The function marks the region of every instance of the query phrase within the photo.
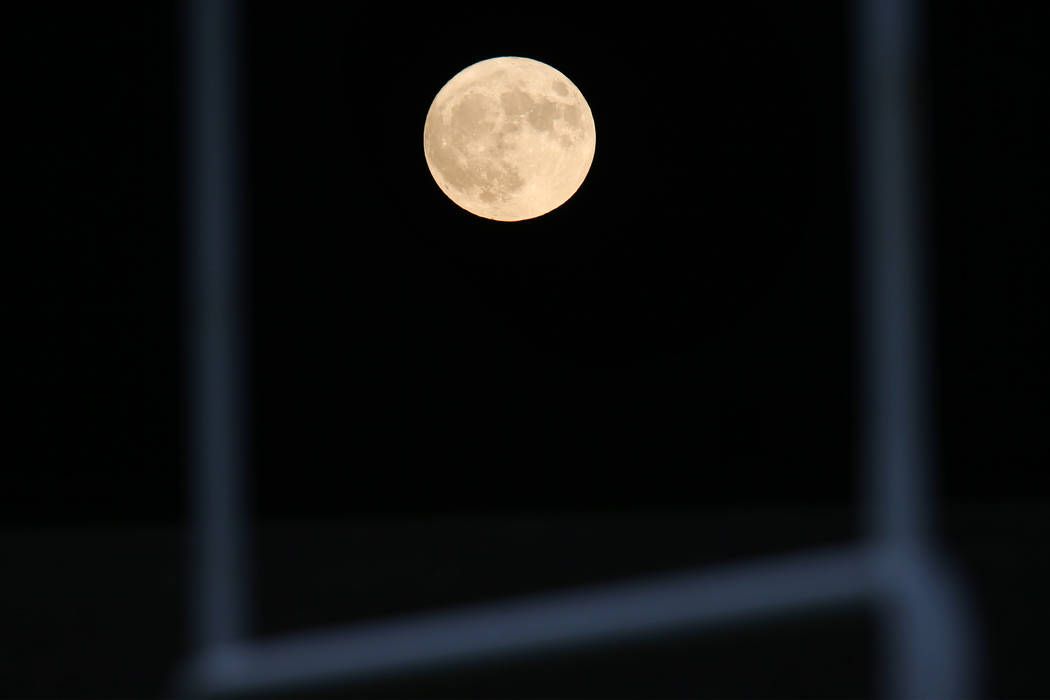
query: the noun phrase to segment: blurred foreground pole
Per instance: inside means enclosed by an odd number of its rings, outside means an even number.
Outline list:
[[[187,93],[186,193],[188,208],[187,267],[188,311],[189,490],[192,539],[190,615],[192,643],[198,652],[231,642],[245,634],[242,510],[244,419],[242,362],[243,342],[239,238],[240,222],[236,139],[236,15],[232,0],[189,0],[186,9]]]
[[[857,110],[861,307],[865,373],[864,439],[867,461],[870,528],[886,584],[885,614],[889,695],[904,698],[954,698],[973,693],[966,610],[931,541],[933,495],[930,480],[932,452],[929,382],[931,354],[925,289],[916,96],[920,88],[918,45],[918,6],[908,0],[859,0],[857,8]]]
[[[900,545],[926,540],[929,524],[929,421],[927,399],[927,344],[922,267],[913,97],[918,87],[914,34],[915,10],[909,0],[862,0],[859,45],[859,165],[862,298],[865,306],[866,398],[866,449],[869,459],[872,534]]]

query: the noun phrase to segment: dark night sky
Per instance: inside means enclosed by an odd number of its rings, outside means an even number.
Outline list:
[[[749,512],[759,512],[838,513],[829,540],[853,537],[862,488],[857,443],[859,417],[849,17],[844,4],[722,3],[694,10],[591,11],[554,3],[534,8],[408,12],[400,4],[308,3],[290,8],[244,3],[241,114],[250,341],[250,503],[257,521],[494,514],[553,518],[584,511]],[[0,534],[179,527],[186,515],[183,243],[181,38],[177,5],[161,3],[21,10],[11,21],[16,57],[11,104],[19,178],[14,287],[4,311],[16,357],[12,397],[17,416],[0,485]],[[990,528],[961,548],[1002,558],[974,563],[975,578],[1001,602],[1012,598],[999,579],[1050,580],[1046,567],[1032,569],[1050,525],[1042,476],[1049,461],[1050,394],[1045,169],[1045,116],[1035,109],[1046,95],[1041,45],[1047,24],[1038,4],[934,3],[929,7],[919,95],[931,296],[938,497],[942,506],[1028,514],[1021,529]],[[453,205],[432,181],[422,154],[422,125],[432,97],[451,76],[474,61],[501,55],[526,55],[557,67],[582,90],[596,118],[597,152],[588,178],[571,201],[545,217],[512,225],[479,219]],[[1037,687],[1022,642],[1028,613],[1001,606],[990,634],[1002,642],[992,687],[1027,696]],[[743,524],[712,546],[719,556],[790,548],[792,535],[757,546]],[[333,613],[285,608],[273,584],[270,632],[328,620]],[[605,569],[550,546],[552,561],[600,579]],[[75,696],[91,683],[80,685],[38,686]],[[389,580],[410,579],[420,565],[409,563]],[[32,559],[44,545],[11,544]],[[353,585],[342,569],[329,578]]]
[[[683,22],[672,17],[550,12],[468,18],[440,12],[401,22],[388,11],[311,4],[291,14],[252,4],[245,13],[243,118],[249,266],[254,494],[262,515],[401,510],[745,503],[854,503],[857,496],[855,346],[848,19],[841,6],[797,12],[744,3]],[[26,20],[22,77],[33,111],[25,141],[32,244],[47,261],[21,288],[32,348],[19,379],[29,387],[24,433],[35,454],[32,469],[18,469],[9,521],[177,519],[183,506],[180,132],[177,12],[76,11],[61,23]],[[1029,14],[975,5],[930,13],[922,95],[934,296],[935,359],[942,495],[964,501],[1038,499],[1036,465],[1047,463],[1046,425],[1045,200],[1036,192],[1036,36]],[[598,145],[592,172],[576,196],[550,216],[509,226],[472,217],[448,202],[429,178],[419,140],[431,96],[460,68],[493,55],[526,55],[553,64],[581,87],[597,119]]]
[[[849,347],[847,210],[817,202],[844,199],[842,72],[828,57],[842,48],[835,34],[806,47],[771,46],[769,23],[717,16],[689,41],[639,26],[626,52],[620,22],[596,32],[570,14],[557,22],[565,44],[553,44],[537,18],[486,32],[486,22],[434,17],[432,29],[391,34],[379,52],[370,42],[348,46],[334,33],[292,58],[268,44],[266,28],[282,19],[259,11],[247,24],[261,32],[248,49],[259,53],[249,83],[250,192],[258,234],[254,247],[258,475],[262,509],[301,509],[326,508],[486,508],[623,504],[635,501],[723,502],[761,498],[849,498]],[[451,205],[432,182],[421,157],[421,125],[432,96],[461,66],[500,53],[536,57],[557,66],[582,88],[596,116],[598,143],[593,169],[577,196],[553,215],[515,225],[479,220]],[[295,46],[305,46],[318,17],[285,28]],[[348,16],[332,23],[337,27],[381,25],[381,18]],[[346,470],[350,488],[326,491],[324,484]],[[487,34],[500,39],[452,42],[448,38]],[[643,472],[614,473],[635,464]]]

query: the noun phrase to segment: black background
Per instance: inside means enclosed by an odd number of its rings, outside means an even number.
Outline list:
[[[740,9],[711,17],[680,35],[643,21],[631,31],[628,51],[625,19],[589,23],[563,11],[547,32],[542,18],[422,16],[418,30],[384,31],[388,15],[318,12],[290,25],[281,13],[249,12],[247,86],[248,195],[255,224],[252,253],[255,403],[259,506],[268,513],[519,508],[851,498],[849,273],[845,108],[842,36],[833,32],[801,47],[776,38],[777,12]],[[595,164],[579,194],[552,216],[512,225],[472,217],[446,200],[421,161],[421,126],[433,95],[461,66],[500,53],[535,57],[560,67],[588,96],[599,125]],[[349,471],[350,490],[324,488],[341,469]],[[359,27],[383,38],[345,42]],[[272,44],[278,29],[297,57]]]
[[[681,15],[669,7],[630,12],[549,6],[416,11],[303,2],[293,9],[250,4],[242,12],[241,114],[250,349],[250,509],[255,523],[256,631],[266,634],[505,594],[854,540],[860,534],[863,474],[858,456],[858,375],[850,16],[847,5],[732,4]],[[19,206],[8,309],[17,415],[0,503],[11,578],[0,692],[13,695],[157,694],[184,651],[185,394],[182,19],[179,6],[161,4],[15,13],[13,87]],[[1046,614],[1048,503],[1041,473],[1047,463],[1046,202],[1034,152],[1046,143],[1035,102],[1046,93],[1036,53],[1043,13],[1031,5],[933,4],[925,14],[920,116],[929,256],[939,536],[973,590],[986,644],[986,691],[993,696],[1050,694],[1033,639]],[[497,55],[523,55],[555,65],[581,89],[596,116],[597,148],[590,175],[572,200],[545,217],[511,224],[481,220],[454,206],[432,182],[421,151],[422,124],[432,97],[460,68]],[[871,653],[877,633],[870,610],[853,610],[706,637],[519,665],[372,692],[401,694],[854,695],[867,693],[879,671]]]

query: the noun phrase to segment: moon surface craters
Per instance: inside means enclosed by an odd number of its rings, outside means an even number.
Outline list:
[[[538,217],[563,204],[578,188],[588,172],[594,151],[594,125],[588,104],[572,83],[552,67],[530,59],[506,57],[479,62],[458,73],[438,94],[430,108],[424,130],[424,152],[433,177],[449,197],[460,206],[482,217],[505,221]]]

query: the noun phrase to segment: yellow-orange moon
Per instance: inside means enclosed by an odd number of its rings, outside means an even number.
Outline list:
[[[564,74],[544,63],[523,57],[501,57],[480,61],[459,72],[438,92],[430,107],[424,126],[424,155],[435,182],[453,202],[475,215],[498,221],[517,221],[541,216],[557,208],[574,195],[588,174],[595,152],[595,126],[590,107],[577,87]]]

